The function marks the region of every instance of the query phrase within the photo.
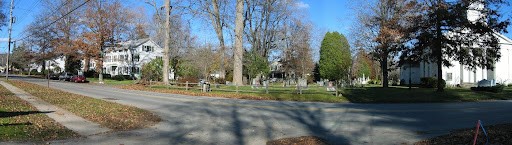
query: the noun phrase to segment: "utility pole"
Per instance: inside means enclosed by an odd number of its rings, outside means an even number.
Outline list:
[[[169,85],[169,51],[170,33],[170,8],[171,10],[170,4],[170,0],[165,0],[165,6],[164,4],[166,18],[165,31],[164,30],[165,35],[163,61],[163,70],[162,68],[163,74],[163,81],[164,85]]]
[[[9,20],[10,22],[8,32],[9,33],[8,36],[8,47],[6,63],[6,78],[8,81],[9,71],[9,57],[10,53],[11,39],[12,26],[13,20],[13,14],[14,0],[11,0],[10,13]]]
[[[101,11],[102,5],[102,0],[99,0],[98,3],[99,7],[98,9],[98,13],[100,17],[99,32],[98,32],[100,36],[100,44],[99,42],[100,55],[97,65],[100,65],[99,70],[96,71],[99,72],[98,77],[99,83],[101,84],[105,83],[103,81],[103,54],[104,56],[103,49],[104,42],[103,33],[103,16]],[[98,68],[97,66],[96,68]]]

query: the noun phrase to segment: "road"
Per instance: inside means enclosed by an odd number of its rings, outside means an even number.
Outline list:
[[[282,138],[314,135],[324,138],[333,144],[375,145],[388,144],[410,144],[421,139],[448,133],[453,129],[474,127],[477,120],[482,120],[486,125],[512,122],[512,101],[493,101],[470,103],[434,103],[412,104],[376,104],[330,103],[311,103],[280,101],[262,101],[199,97],[118,89],[103,85],[86,84],[52,81],[50,87],[69,92],[138,107],[152,111],[162,117],[163,121],[155,126],[145,129],[92,136],[84,139],[75,139],[56,141],[51,143],[92,144],[207,144],[262,145],[269,140]],[[26,81],[46,86],[46,80],[29,78],[12,78]]]

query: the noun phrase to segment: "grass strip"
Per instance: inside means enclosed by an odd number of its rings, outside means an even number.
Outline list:
[[[132,85],[128,85],[116,86],[119,88],[124,89],[146,91],[163,93],[180,94],[194,96],[204,96],[213,97],[232,98],[238,99],[257,100],[269,100],[290,101],[313,102],[323,102],[334,103],[347,102],[347,99],[343,97],[335,97],[331,92],[321,91],[316,90],[312,89],[308,91],[306,91],[302,94],[298,94],[295,92],[295,88],[292,87],[284,91],[275,92],[269,91],[269,94],[266,94],[264,89],[259,89],[260,92],[242,92],[238,93],[234,92],[214,91],[207,93],[202,92],[197,90],[187,90],[170,88],[165,86],[147,86],[134,84]]]
[[[9,83],[26,91],[27,92],[52,104],[67,110],[77,115],[86,119],[100,124],[100,126],[109,128],[116,131],[123,130],[131,130],[143,128],[156,124],[161,120],[158,116],[148,111],[131,106],[123,105],[89,97],[57,90],[34,84],[16,80],[10,80]]]
[[[0,141],[44,141],[69,138],[78,137],[79,135],[61,125],[43,113],[48,113],[46,112],[41,112],[27,102],[19,98],[2,86],[0,86]]]

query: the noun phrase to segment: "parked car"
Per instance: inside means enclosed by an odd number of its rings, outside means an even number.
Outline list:
[[[61,73],[58,79],[60,80],[69,81],[70,81],[70,79],[73,75],[74,74],[67,72],[63,72],[65,73]]]
[[[54,73],[53,73],[49,75],[49,79],[56,80],[60,79],[59,78],[59,75]]]
[[[70,78],[70,82],[81,83],[79,82],[83,83],[87,82],[86,79],[87,78],[83,75],[74,75],[74,76]]]

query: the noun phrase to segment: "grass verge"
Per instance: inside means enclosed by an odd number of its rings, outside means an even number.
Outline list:
[[[303,91],[303,94],[297,94],[295,88],[291,87],[281,87],[273,86],[269,87],[269,93],[267,94],[264,89],[253,89],[249,86],[243,86],[238,88],[240,92],[236,93],[236,87],[232,86],[222,86],[219,88],[212,87],[213,92],[205,93],[200,91],[196,88],[187,90],[170,86],[157,85],[155,86],[147,86],[132,84],[130,85],[120,85],[116,87],[124,89],[157,92],[164,93],[181,94],[195,96],[204,96],[230,98],[256,100],[269,100],[290,101],[313,102],[318,102],[339,103],[343,102],[362,103],[419,103],[442,102],[473,102],[485,100],[508,100],[512,99],[512,87],[506,87],[501,93],[485,92],[476,92],[472,91],[468,88],[446,88],[444,92],[437,92],[431,88],[413,88],[410,90],[406,87],[395,86],[388,88],[383,88],[376,86],[357,88],[348,88],[340,91],[344,97],[336,97],[333,92],[327,92],[324,87],[313,86]]]
[[[59,124],[52,119],[45,115],[44,112],[37,111],[37,109],[29,104],[29,103],[17,97],[12,93],[8,90],[2,86],[0,86],[0,141],[43,141],[69,138],[78,137],[79,135],[75,133],[63,126]]]
[[[104,79],[104,84],[111,85],[128,85],[133,84],[137,81],[133,80],[126,80],[120,81],[109,79]],[[86,79],[92,83],[99,83],[99,82],[98,78],[88,78]]]
[[[102,100],[66,92],[45,87],[21,81],[14,80],[10,80],[9,83],[19,88],[20,88],[33,95],[52,104],[67,110],[81,117],[99,124],[103,127],[107,127],[116,131],[121,130],[130,130],[144,128],[155,124],[159,122],[160,118],[156,115],[148,111],[134,107],[119,104]]]
[[[476,128],[471,128],[469,129],[464,129],[456,130],[447,135],[444,135],[424,140],[415,143],[414,145],[437,145],[460,144],[472,144],[474,137]],[[506,145],[512,143],[512,124],[502,124],[498,125],[484,126],[489,137],[489,144],[498,145]],[[481,145],[482,144],[486,144],[487,139],[485,135],[480,128],[477,140],[477,144]]]
[[[499,93],[485,92],[476,92],[472,91],[468,88],[446,88],[444,92],[436,92],[435,89],[429,88],[414,88],[410,90],[406,87],[392,87],[388,88],[372,87],[368,87],[364,88],[358,88],[348,89],[344,90],[344,95],[350,102],[359,103],[417,103],[440,102],[474,102],[484,100],[508,100],[512,99],[512,87],[506,87],[503,91]]]
[[[325,102],[334,103],[347,102],[346,98],[342,97],[336,97],[330,92],[320,91],[312,89],[308,91],[306,91],[302,94],[298,94],[294,92],[293,87],[287,90],[283,89],[280,91],[272,91],[268,94],[265,93],[265,90],[260,89],[260,90],[253,92],[243,92],[237,93],[233,91],[229,92],[221,91],[214,91],[207,93],[202,92],[197,90],[187,90],[171,88],[164,86],[147,86],[135,84],[131,85],[123,85],[117,87],[124,89],[146,91],[164,93],[181,94],[193,96],[207,96],[212,97],[233,98],[237,99],[260,100],[270,100],[291,101],[314,102]]]

